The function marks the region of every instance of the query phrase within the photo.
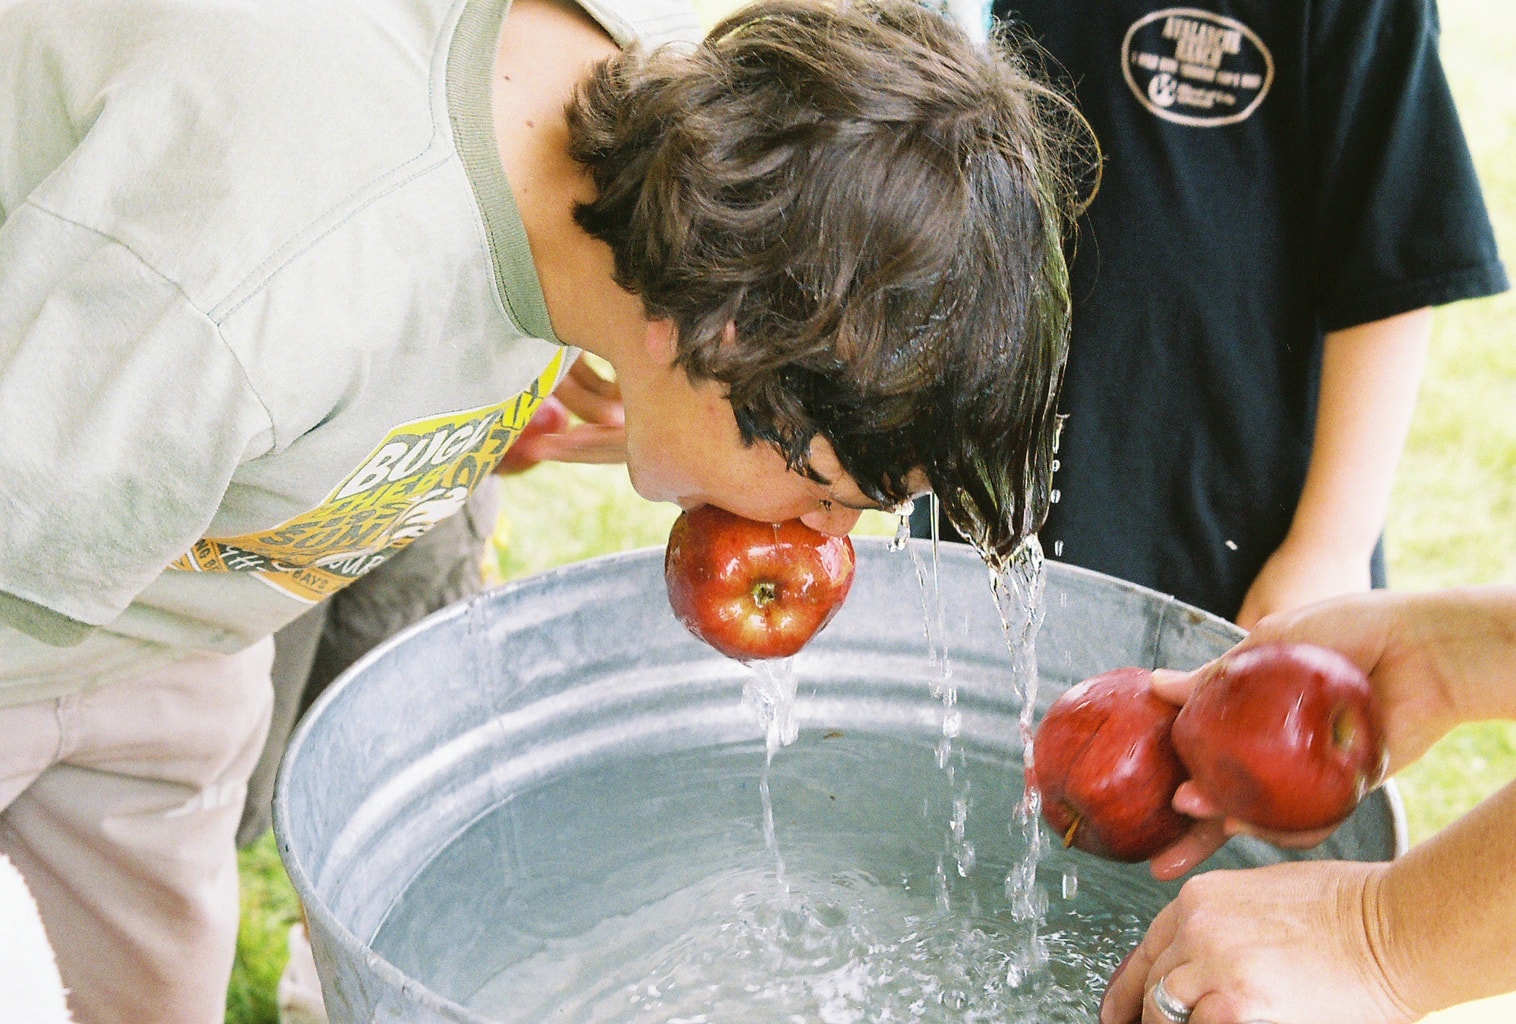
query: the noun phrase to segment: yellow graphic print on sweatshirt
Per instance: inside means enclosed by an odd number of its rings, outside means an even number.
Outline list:
[[[171,565],[172,570],[213,572],[247,572],[303,601],[314,603],[347,586],[422,535],[431,526],[462,508],[469,493],[487,476],[557,382],[565,359],[561,352],[527,390],[500,404],[411,422],[394,428],[361,465],[316,507],[268,531],[236,537],[202,539]]]

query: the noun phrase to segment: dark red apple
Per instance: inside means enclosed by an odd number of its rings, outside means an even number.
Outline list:
[[[1219,658],[1202,679],[1178,715],[1173,731],[1174,744],[1194,781],[1226,815],[1263,829],[1278,831],[1310,831],[1334,826],[1348,816],[1363,796],[1381,781],[1386,765],[1379,718],[1368,678],[1350,659],[1330,649],[1305,644],[1265,644]]]
[[[1121,668],[1092,677],[1069,689],[1054,701],[1034,734],[1032,777],[1042,796],[1044,817],[1068,845],[1113,860],[1129,862],[1145,861],[1181,838],[1195,822],[1171,808],[1172,798],[1186,775],[1169,735],[1179,709],[1151,693],[1151,672],[1141,668]]]
[[[677,618],[696,636],[724,654],[745,661],[794,655],[833,617],[851,587],[856,557],[848,537],[824,535],[795,519],[776,524],[748,520],[710,505],[682,512],[671,529],[665,555],[665,576],[669,599]]]
[[[496,465],[495,472],[504,475],[518,473],[537,465],[539,460],[528,453],[530,446],[523,446],[521,442],[538,435],[563,432],[567,427],[570,419],[568,409],[556,398],[550,395],[544,399]]]

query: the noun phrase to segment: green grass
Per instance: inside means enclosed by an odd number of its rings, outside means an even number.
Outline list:
[[[1439,310],[1424,390],[1397,481],[1387,538],[1392,586],[1408,590],[1475,582],[1516,582],[1516,330],[1516,298],[1507,295]],[[504,483],[504,509],[489,573],[506,578],[605,553],[662,543],[675,511],[638,500],[620,468],[545,466]],[[1508,0],[1442,0],[1443,52],[1507,260],[1516,254],[1516,87],[1516,19],[1509,17]],[[1413,840],[1423,839],[1516,775],[1516,723],[1485,723],[1459,728],[1400,777]],[[278,860],[270,836],[242,855],[243,919],[226,1019],[231,1024],[274,1024],[274,989],[285,959],[285,936],[299,909]],[[885,516],[870,516],[863,531],[888,535],[894,523]],[[728,0],[700,0],[698,7],[708,19],[731,5]]]
[[[228,992],[226,1020],[229,1024],[276,1024],[278,1019],[275,999],[277,983],[286,961],[288,928],[300,917],[299,903],[279,860],[272,833],[267,833],[255,844],[240,854],[241,900],[241,919],[233,974]]]
[[[1509,294],[1439,309],[1426,378],[1408,446],[1397,479],[1386,539],[1392,586],[1411,590],[1465,583],[1516,582],[1516,340],[1516,298]],[[1504,0],[1442,0],[1443,54],[1508,268],[1516,269],[1516,89],[1516,73],[1509,56],[1516,51],[1516,25]],[[1459,728],[1399,778],[1413,839],[1423,839],[1516,775],[1516,723],[1482,723]]]

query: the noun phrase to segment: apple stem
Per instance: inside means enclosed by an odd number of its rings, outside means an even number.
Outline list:
[[[1064,848],[1068,848],[1072,846],[1077,831],[1082,821],[1082,816],[1076,816],[1063,837]]]
[[[1335,709],[1331,721],[1331,734],[1334,745],[1341,750],[1347,750],[1352,747],[1356,733],[1355,725],[1351,715],[1346,713],[1344,709],[1340,707]]]

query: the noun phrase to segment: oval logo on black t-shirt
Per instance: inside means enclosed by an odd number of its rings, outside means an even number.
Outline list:
[[[1175,123],[1204,127],[1232,124],[1248,118],[1263,101],[1274,79],[1273,57],[1260,38],[1248,26],[1236,20],[1195,8],[1171,8],[1151,13],[1133,24],[1126,34],[1122,49],[1123,75],[1139,102],[1156,116]]]

